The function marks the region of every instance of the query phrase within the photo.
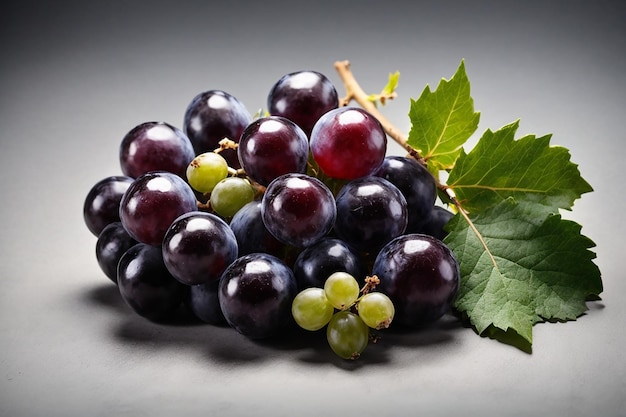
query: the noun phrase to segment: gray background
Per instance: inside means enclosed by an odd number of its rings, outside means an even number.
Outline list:
[[[198,415],[241,416],[385,415],[626,416],[626,362],[621,355],[626,338],[624,327],[624,196],[623,175],[626,58],[623,52],[626,16],[618,1],[472,2],[319,1],[195,2],[23,2],[2,8],[0,28],[2,50],[0,108],[0,187],[2,222],[0,233],[0,416]],[[345,363],[332,355],[323,341],[315,337],[254,344],[228,329],[203,326],[153,324],[135,316],[120,301],[112,285],[97,266],[94,253],[95,239],[82,223],[82,203],[90,187],[100,179],[120,172],[117,155],[120,140],[130,128],[147,120],[163,120],[180,126],[186,105],[197,92],[214,88],[226,90],[241,99],[252,113],[264,106],[268,90],[281,75],[301,68],[325,72],[343,93],[332,62],[349,58],[362,87],[374,93],[384,85],[388,72],[400,70],[399,98],[384,108],[386,116],[407,133],[409,99],[453,73],[464,58],[476,107],[482,114],[478,134],[521,119],[520,133],[554,134],[552,143],[566,146],[595,192],[584,196],[566,216],[583,224],[583,233],[594,240],[605,287],[603,301],[590,304],[590,312],[573,323],[536,325],[532,355],[479,336],[447,317],[430,330],[405,336],[389,335],[356,363]]]

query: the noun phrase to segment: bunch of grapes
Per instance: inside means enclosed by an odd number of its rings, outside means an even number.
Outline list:
[[[316,331],[327,325],[327,341],[334,352],[339,356],[345,359],[357,359],[367,346],[370,339],[370,328],[378,330],[388,328],[392,321],[395,313],[394,305],[387,295],[380,292],[370,292],[378,283],[377,277],[367,277],[363,288],[359,290],[359,283],[351,274],[339,271],[331,274],[326,280],[323,288],[315,287],[309,287],[299,292],[292,303],[292,314],[297,324],[305,330]]]
[[[410,156],[387,156],[387,136],[378,119],[360,107],[340,106],[336,89],[327,77],[317,71],[300,71],[283,75],[268,92],[267,112],[252,116],[237,98],[221,90],[204,91],[192,99],[184,113],[182,130],[165,122],[144,122],[131,129],[121,140],[119,155],[122,174],[106,177],[93,186],[84,200],[83,215],[87,227],[97,238],[95,256],[104,274],[117,285],[122,299],[136,313],[155,322],[166,320],[184,309],[206,323],[230,326],[246,337],[260,339],[295,330],[291,324],[316,332],[324,327],[332,350],[342,358],[353,359],[359,356],[371,338],[371,330],[392,327],[411,330],[430,324],[448,311],[459,288],[459,264],[442,240],[446,233],[444,227],[453,214],[436,203],[437,190],[434,178],[422,164]]]

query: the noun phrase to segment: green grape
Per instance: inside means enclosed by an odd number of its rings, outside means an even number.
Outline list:
[[[375,329],[381,329],[389,327],[393,319],[395,312],[394,306],[390,298],[385,294],[378,292],[373,292],[363,295],[357,304],[358,312],[359,315],[366,325]]]
[[[369,339],[369,329],[358,315],[348,311],[341,311],[334,314],[329,323],[327,329],[327,340],[332,350],[339,356],[344,359],[357,359],[367,346]]]
[[[329,303],[327,298],[323,289],[313,287],[305,289],[296,295],[292,304],[292,314],[297,324],[304,329],[312,331],[318,330],[325,326],[330,320],[334,312],[333,306]]]
[[[210,201],[211,206],[218,215],[225,217],[231,217],[245,205],[254,200],[254,189],[248,181],[242,178],[234,177],[227,177],[218,183],[211,192]]]
[[[349,308],[358,298],[360,289],[357,281],[353,276],[345,272],[335,272],[326,279],[324,286],[324,290],[329,301],[335,308],[342,310]]]
[[[203,193],[210,193],[219,182],[227,177],[228,173],[228,163],[222,156],[214,152],[206,152],[195,157],[187,167],[186,172],[187,179],[191,187],[197,191]]]

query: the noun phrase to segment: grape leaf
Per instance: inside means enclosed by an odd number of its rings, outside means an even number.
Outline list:
[[[550,207],[530,201],[516,201],[512,198],[507,198],[496,205],[472,217],[475,232],[459,213],[447,225],[450,232],[444,241],[452,250],[459,261],[461,273],[461,286],[454,305],[455,309],[468,319],[478,333],[511,343],[525,350],[529,350],[532,344],[532,327],[536,322],[560,320],[574,320],[588,309],[585,302],[598,296],[602,290],[600,271],[593,261],[595,253],[589,250],[596,245],[580,233],[581,226],[572,221],[562,219],[560,215],[552,213]],[[512,335],[516,343],[510,341]]]
[[[436,175],[441,170],[448,170],[453,167],[463,145],[477,129],[480,113],[474,111],[473,99],[470,94],[470,85],[463,60],[450,80],[442,79],[433,93],[427,85],[417,100],[411,99],[409,115],[412,124],[408,137],[407,142],[413,149],[417,150],[427,163],[428,169]]]
[[[509,197],[513,197],[517,200],[524,198],[552,208],[556,212],[559,208],[570,209],[575,201],[584,193],[592,191],[592,187],[582,178],[576,164],[570,162],[570,153],[566,148],[558,146],[550,146],[551,135],[539,137],[528,135],[515,141],[514,137],[519,125],[519,120],[496,131],[487,130],[472,150],[467,154],[462,150],[447,180],[447,185],[452,188],[465,209],[471,212],[483,210]]]

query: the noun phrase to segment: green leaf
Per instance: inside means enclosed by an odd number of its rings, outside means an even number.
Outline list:
[[[409,115],[412,124],[408,137],[408,144],[419,152],[427,162],[429,170],[434,174],[438,175],[439,170],[448,170],[453,167],[463,145],[477,129],[480,113],[474,111],[473,99],[470,95],[470,85],[463,60],[450,81],[442,79],[433,93],[427,85],[417,100],[411,100]]]
[[[551,213],[548,206],[529,201],[516,202],[512,197],[481,213],[472,216],[473,230],[467,221],[458,213],[448,224],[449,235],[443,240],[453,251],[460,265],[461,285],[454,306],[463,316],[467,317],[477,332],[511,344],[512,333],[520,336],[514,344],[525,350],[530,349],[532,342],[532,327],[536,322],[559,320],[574,320],[587,310],[586,301],[599,295],[602,291],[600,271],[593,261],[595,254],[589,249],[595,246],[591,240],[581,234],[581,226],[575,222],[562,219],[560,215]]]
[[[461,152],[455,166],[450,172],[446,185],[452,188],[465,209],[471,212],[483,210],[509,197],[513,197],[517,200],[526,199],[551,207],[556,212],[559,208],[570,209],[575,201],[584,193],[592,191],[592,187],[581,177],[577,165],[570,161],[570,153],[566,148],[558,146],[550,146],[550,135],[539,137],[530,134],[515,141],[514,137],[519,125],[518,120],[494,132],[488,129],[469,153]]]

